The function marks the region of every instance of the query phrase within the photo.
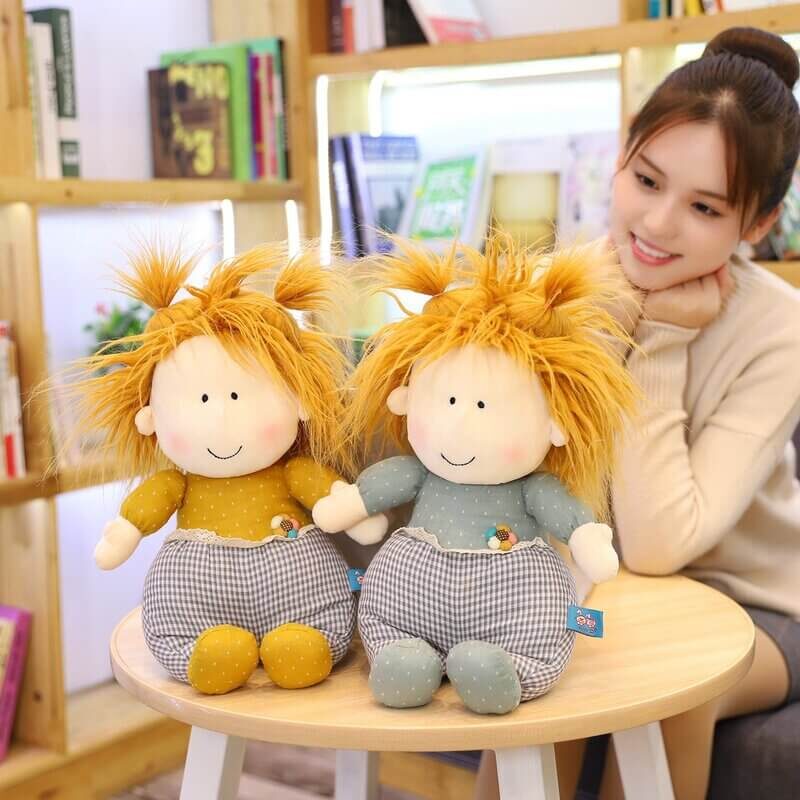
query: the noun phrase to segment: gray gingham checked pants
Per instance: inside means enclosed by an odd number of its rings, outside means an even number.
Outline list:
[[[444,670],[448,651],[463,641],[474,640],[496,644],[509,654],[520,678],[522,702],[541,695],[553,685],[568,664],[576,635],[566,627],[568,606],[577,603],[572,575],[559,555],[541,539],[519,543],[509,552],[443,550],[433,535],[420,529],[401,528],[394,533],[373,559],[363,579],[359,612],[359,632],[370,662],[386,644],[403,639],[422,638],[438,652]]]
[[[355,628],[355,599],[349,587],[346,564],[328,534],[312,528],[294,540],[274,535],[259,542],[246,542],[219,537],[207,531],[176,531],[162,545],[145,579],[142,617],[145,640],[154,657],[174,677],[187,683],[187,667],[196,639],[205,630],[216,625],[229,624],[251,631],[259,644],[266,633],[287,622],[301,623],[319,630],[329,642],[334,664],[345,655]]]

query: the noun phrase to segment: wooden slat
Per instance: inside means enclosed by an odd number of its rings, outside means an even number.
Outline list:
[[[35,170],[32,116],[28,85],[24,22],[21,0],[0,0],[0,143],[0,175],[10,175],[33,177]]]
[[[32,613],[32,627],[24,677],[17,710],[14,738],[19,742],[60,751],[66,747],[65,710],[62,664],[63,660],[60,618],[58,556],[55,510],[53,500],[40,500],[21,505],[0,508],[0,602],[25,608]]]
[[[66,179],[49,181],[8,178],[0,178],[0,203],[22,202],[47,206],[90,206],[127,203],[146,204],[210,202],[226,199],[253,202],[279,202],[302,197],[301,185],[296,181],[281,182],[275,181],[251,181],[179,180],[157,179],[146,181],[105,181],[74,179]]]
[[[481,42],[399,47],[362,54],[330,54],[311,56],[310,75],[341,75],[370,73],[379,70],[400,70],[409,68],[504,63],[548,58],[571,57],[620,52],[636,47],[667,47],[682,43],[706,41],[725,28],[736,25],[750,25],[777,33],[800,32],[800,4],[688,18],[660,20],[636,20],[613,26],[575,31],[562,31],[526,37],[504,38]]]
[[[63,754],[16,744],[7,759],[0,764],[0,796],[5,800],[29,800],[33,798],[58,798],[62,800],[84,800],[88,797],[106,797],[178,766],[183,762],[188,742],[188,727],[165,718],[140,704],[115,684],[106,684],[71,697],[68,704],[69,724],[69,742],[67,752]]]
[[[22,479],[0,481],[0,507],[12,505],[35,499],[46,498],[60,494],[101,485],[115,481],[125,480],[126,476],[113,464],[88,463],[80,466],[63,468],[45,478],[41,473],[30,474]]]

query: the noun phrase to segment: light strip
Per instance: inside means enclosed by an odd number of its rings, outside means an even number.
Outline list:
[[[287,244],[289,258],[298,254],[300,250],[300,235],[299,214],[296,200],[287,200],[285,203],[285,209],[287,232]]]
[[[676,46],[676,64],[682,65],[690,61],[698,59],[702,54],[705,47],[705,43],[685,43]],[[800,34],[790,34],[781,36],[795,51],[800,51]]]
[[[236,250],[235,237],[235,223],[233,203],[230,199],[225,199],[221,201],[222,242],[223,258],[225,259],[232,258],[235,254]]]
[[[379,70],[372,77],[369,84],[367,96],[367,108],[370,136],[380,136],[383,132],[382,109],[382,93],[384,86],[386,77],[389,73],[384,70]]]
[[[317,155],[318,165],[317,169],[320,212],[320,260],[322,265],[331,264],[332,256],[333,222],[330,186],[328,107],[328,96],[329,80],[327,76],[321,76],[317,78],[315,89],[315,102],[317,126]]]
[[[386,87],[392,87],[490,81],[572,74],[616,69],[620,67],[621,59],[619,54],[601,55],[572,58],[548,59],[513,63],[439,68],[422,68],[397,71],[384,71],[380,83]]]

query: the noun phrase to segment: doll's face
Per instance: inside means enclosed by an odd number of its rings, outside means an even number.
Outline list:
[[[152,383],[150,404],[138,413],[136,421],[140,432],[146,435],[154,432],[165,455],[180,468],[188,472],[208,477],[232,477],[248,474],[271,465],[281,458],[295,441],[302,413],[297,400],[287,389],[277,383],[258,365],[247,371],[227,353],[215,337],[199,336],[185,341],[166,359],[156,367]]]
[[[429,471],[451,482],[463,484],[501,484],[526,476],[540,465],[551,446],[564,444],[563,436],[551,419],[547,403],[537,376],[523,368],[504,353],[496,349],[469,346],[451,352],[432,363],[413,371],[409,385],[396,390],[389,396],[389,409],[398,414],[406,414],[409,441],[416,455]]]

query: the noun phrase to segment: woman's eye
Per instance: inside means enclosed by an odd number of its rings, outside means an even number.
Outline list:
[[[695,203],[694,205],[695,209],[699,211],[703,215],[711,217],[717,217],[721,216],[720,213],[711,207],[703,203]]]
[[[453,405],[456,403],[456,398],[452,396],[449,398],[449,402],[452,406]]]
[[[209,398],[209,396],[208,395],[204,393],[201,398],[202,402],[204,403],[208,402]]]
[[[647,188],[653,189],[657,188],[657,184],[648,176],[642,173],[635,173],[636,178],[638,182]]]

